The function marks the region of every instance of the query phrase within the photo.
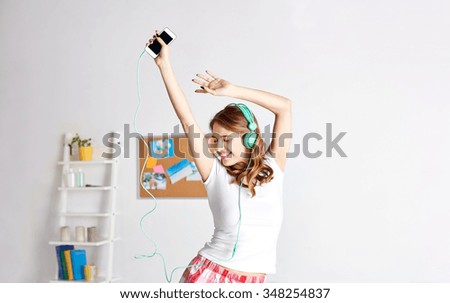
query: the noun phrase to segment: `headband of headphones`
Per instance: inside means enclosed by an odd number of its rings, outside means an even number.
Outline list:
[[[234,105],[238,107],[241,111],[246,119],[248,123],[248,129],[253,132],[257,127],[256,123],[254,121],[253,116],[250,110],[245,104],[241,103],[234,103]]]
[[[246,148],[253,149],[255,146],[258,136],[256,132],[255,131],[257,127],[257,125],[254,120],[251,112],[248,107],[244,104],[240,103],[236,104],[231,104],[234,105],[240,109],[248,123],[247,127],[250,131],[243,136],[243,144]]]

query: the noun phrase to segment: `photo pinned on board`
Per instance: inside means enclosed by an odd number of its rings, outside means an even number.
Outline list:
[[[172,185],[173,184],[186,177],[192,174],[193,172],[189,161],[186,158],[173,165],[170,167],[168,167],[166,171],[168,171],[167,172]]]
[[[192,171],[193,171],[192,174],[188,175],[186,178],[187,181],[201,181],[201,177],[195,164],[195,162],[191,161],[190,164]]]
[[[150,142],[150,148],[152,157],[157,158],[164,158],[173,157],[174,155],[174,148],[173,139],[171,138],[167,138],[169,139],[155,140]]]
[[[148,190],[165,190],[167,187],[167,179],[165,174],[164,173],[146,172],[144,174],[143,180],[144,188]]]

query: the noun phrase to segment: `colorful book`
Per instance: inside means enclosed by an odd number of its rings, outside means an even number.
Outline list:
[[[72,264],[71,259],[71,253],[70,255],[71,250],[65,250],[64,253],[67,270],[68,278],[68,280],[72,280],[74,279],[73,274]]]
[[[84,278],[84,267],[86,264],[86,250],[71,250],[70,252],[73,275],[73,279],[76,280],[83,280]]]
[[[193,172],[190,162],[187,159],[183,159],[176,164],[172,166],[167,168],[167,172],[171,181],[172,185],[173,184],[177,182],[183,178],[188,176],[192,174]]]
[[[60,280],[64,280],[64,274],[65,260],[65,258],[63,262],[63,254],[60,253],[64,251],[65,250],[70,250],[74,249],[74,246],[72,245],[60,245],[55,247],[56,251],[57,260],[58,266],[58,279]]]
[[[66,264],[64,251],[62,251],[60,252],[61,258],[61,260],[63,272],[63,280],[68,280],[67,266]]]

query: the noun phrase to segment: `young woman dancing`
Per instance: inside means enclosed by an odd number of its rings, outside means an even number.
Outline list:
[[[291,122],[291,101],[284,97],[264,91],[234,85],[208,71],[204,74],[198,74],[192,81],[201,86],[194,92],[216,96],[223,96],[238,100],[244,100],[263,107],[272,112],[275,116],[271,142],[266,149],[257,120],[247,106],[242,103],[231,103],[216,114],[210,122],[211,135],[205,135],[199,127],[186,98],[178,83],[170,63],[169,55],[170,49],[156,33],[147,45],[152,44],[156,39],[162,46],[161,52],[155,59],[172,105],[188,139],[190,150],[207,192],[214,223],[214,232],[212,237],[192,260],[182,276],[180,282],[191,283],[205,282],[212,283],[262,283],[267,281],[266,275],[276,273],[276,254],[277,242],[283,216],[283,181],[287,155],[290,146]]]

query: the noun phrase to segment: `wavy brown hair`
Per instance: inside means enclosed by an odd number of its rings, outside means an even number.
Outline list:
[[[251,157],[251,163],[246,171],[248,162],[241,161],[231,166],[225,166],[228,173],[235,178],[230,183],[240,184],[242,179],[247,176],[248,186],[242,183],[242,187],[249,188],[252,197],[256,195],[255,186],[264,184],[270,182],[273,177],[273,169],[268,165],[263,162],[266,158],[265,153],[265,147],[256,117],[252,113],[254,121],[257,125],[255,131],[258,136],[256,143],[250,154],[249,153],[250,150],[246,148],[246,155]],[[241,111],[237,106],[230,104],[216,114],[211,120],[209,125],[212,133],[214,124],[217,123],[223,127],[233,132],[240,134],[241,140],[244,134],[250,131],[248,128],[248,122]]]

